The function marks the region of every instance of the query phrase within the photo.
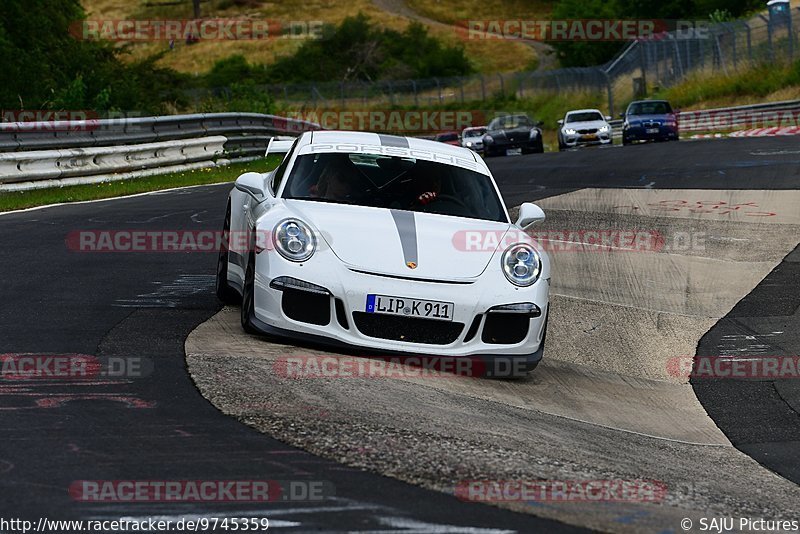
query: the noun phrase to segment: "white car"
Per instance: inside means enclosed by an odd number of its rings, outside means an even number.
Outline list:
[[[559,120],[558,140],[559,150],[563,150],[583,145],[608,145],[613,144],[612,129],[608,121],[612,118],[605,116],[597,109],[582,109],[568,112],[563,119]]]
[[[542,358],[548,313],[550,262],[547,254],[522,230],[545,218],[542,210],[534,204],[522,204],[516,224],[512,222],[488,167],[480,157],[468,149],[420,139],[360,132],[318,131],[301,134],[275,171],[241,174],[229,196],[224,229],[228,236],[220,252],[217,271],[217,294],[226,304],[242,300],[241,321],[245,331],[376,354],[419,355],[472,359],[486,365],[485,374],[501,375],[532,370]]]
[[[487,127],[485,126],[466,127],[462,132],[461,137],[461,146],[477,152],[482,152],[483,148],[483,138],[487,131]]]

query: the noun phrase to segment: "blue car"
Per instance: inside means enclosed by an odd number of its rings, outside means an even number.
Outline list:
[[[622,137],[623,145],[627,145],[639,141],[679,141],[679,131],[677,115],[667,101],[659,100],[632,101],[622,116],[624,120]]]

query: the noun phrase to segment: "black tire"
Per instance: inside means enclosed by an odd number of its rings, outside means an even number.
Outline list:
[[[623,146],[627,146],[631,144],[631,142],[627,140],[623,137],[622,140],[622,144]]]
[[[241,312],[241,322],[243,330],[250,334],[259,334],[258,330],[254,327],[253,320],[255,318],[254,303],[254,289],[255,267],[255,252],[251,249],[248,256],[248,261],[245,273],[245,277],[243,289]]]
[[[230,225],[231,213],[230,206],[228,206],[223,227],[223,237],[218,256],[216,272],[216,281],[215,285],[217,298],[225,304],[238,304],[241,300],[241,296],[228,282],[227,276],[228,272],[228,238],[230,230]]]
[[[538,142],[535,148],[534,152],[537,153],[544,153],[544,146],[542,136],[541,138],[541,134],[538,139]]]

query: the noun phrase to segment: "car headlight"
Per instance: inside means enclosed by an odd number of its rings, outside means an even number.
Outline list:
[[[610,129],[611,128],[607,125],[602,125],[604,126],[600,126],[599,131],[600,132],[608,132]]]
[[[530,245],[523,243],[519,243],[510,246],[503,254],[501,259],[503,271],[506,277],[512,284],[523,287],[529,286],[537,281],[541,272],[541,259],[537,251]]]
[[[298,262],[306,261],[314,254],[316,247],[316,238],[310,228],[304,223],[296,219],[286,219],[276,225],[273,235],[275,247],[280,254],[285,258],[291,261]]]
[[[529,138],[532,139],[536,139],[538,136],[539,132],[535,129],[531,129],[529,134]]]
[[[577,133],[575,129],[571,128],[566,128],[562,131],[566,134],[569,135],[573,135]]]
[[[483,137],[483,140],[484,144],[490,144],[494,142],[493,138],[491,136],[487,135]]]
[[[474,144],[470,141],[468,141],[465,143],[466,147],[470,147]]]

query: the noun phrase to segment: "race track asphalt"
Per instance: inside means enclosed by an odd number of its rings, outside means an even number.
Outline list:
[[[68,250],[67,235],[78,230],[204,230],[220,228],[228,185],[184,189],[102,202],[69,205],[0,215],[3,278],[0,282],[0,354],[78,353],[106,358],[140,358],[148,371],[142,378],[3,380],[0,384],[0,517],[97,518],[180,514],[303,517],[294,530],[413,530],[423,532],[462,532],[468,526],[482,532],[547,530],[568,531],[572,526],[469,502],[324,460],[263,435],[218,412],[198,392],[185,369],[183,349],[186,335],[221,309],[213,294],[214,253],[90,253]],[[508,205],[587,188],[758,190],[800,190],[800,151],[792,138],[764,138],[650,145],[493,159],[489,161]],[[694,384],[699,400],[735,446],[767,467],[798,483],[800,459],[791,454],[798,444],[798,387],[790,383],[721,381]],[[70,497],[68,487],[79,480],[189,480],[325,480],[336,489],[324,502],[184,504],[164,503],[82,503]],[[723,336],[754,330],[794,332],[780,339],[780,354],[798,354],[798,266],[796,251],[706,336],[698,348],[698,354],[713,352]]]

